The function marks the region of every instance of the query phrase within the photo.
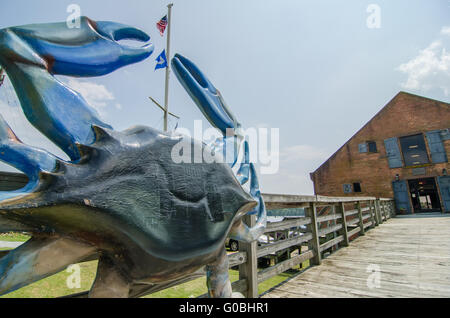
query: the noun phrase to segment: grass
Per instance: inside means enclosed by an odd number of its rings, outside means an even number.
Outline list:
[[[207,293],[206,281],[206,277],[202,277],[187,283],[181,284],[168,289],[145,296],[145,298],[194,298]],[[258,285],[258,293],[260,294],[279,284],[289,278],[294,276],[298,272],[295,270],[286,272],[273,277],[263,282]],[[234,270],[230,270],[229,275],[231,282],[237,281],[239,278],[239,272]]]
[[[0,241],[17,242],[23,242],[27,241],[30,237],[30,236],[24,234],[18,233],[1,233],[0,236]]]
[[[89,290],[95,278],[97,265],[97,261],[89,261],[91,262],[80,263],[81,284],[80,288],[68,288],[67,281],[73,273],[65,271],[65,270],[8,294],[0,297],[1,298],[51,298],[63,296]],[[207,293],[206,280],[205,276],[192,281],[146,296],[146,298],[194,298]],[[259,294],[264,292],[293,276],[298,272],[298,265],[297,268],[273,277],[259,284]],[[232,282],[238,280],[239,276],[239,272],[234,270],[230,270],[229,275]],[[307,266],[306,262],[303,266]]]

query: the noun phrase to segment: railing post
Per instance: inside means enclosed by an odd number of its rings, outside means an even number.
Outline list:
[[[378,226],[378,222],[376,218],[376,209],[375,202],[376,201],[372,200],[370,202],[370,211],[371,215],[372,227],[373,228],[376,226]]]
[[[388,219],[388,214],[386,201],[383,201],[382,206],[383,204],[383,210],[385,221],[389,220]]]
[[[388,219],[391,218],[390,202],[386,202],[387,216]]]
[[[388,201],[386,201],[387,217],[389,220],[391,217],[390,202]]]
[[[247,253],[247,259],[246,263],[239,265],[239,279],[247,279],[247,290],[244,296],[248,298],[258,298],[258,280],[257,273],[258,275],[257,264],[257,241],[250,243],[239,243],[239,250]],[[253,227],[256,223],[256,216],[248,215],[244,217],[244,221],[249,227]]]
[[[360,235],[364,235],[365,233],[364,227],[363,216],[361,206],[361,202],[359,201],[358,200],[357,205],[359,219],[360,231]]]
[[[342,227],[341,232],[344,238],[343,243],[344,246],[348,246],[349,245],[349,241],[348,234],[346,218],[345,211],[344,203],[342,202],[340,202],[337,207],[338,211],[341,215],[341,221]]]
[[[383,221],[381,217],[380,208],[380,201],[378,197],[375,202],[376,214],[377,219],[378,221],[377,220],[378,225],[382,223]]]
[[[389,203],[389,208],[390,218],[396,217],[395,216],[395,211],[394,204],[392,200],[390,200]]]
[[[384,220],[384,216],[383,205],[381,200],[378,201],[379,206],[380,222],[381,223],[382,223],[386,220]]]
[[[332,212],[332,213],[335,217],[336,213],[336,206],[334,205],[331,206]],[[339,244],[338,243],[334,245],[334,251],[335,251],[339,248]],[[333,232],[333,239],[334,239],[338,236],[336,232]],[[335,218],[333,221],[333,226],[337,225],[337,221]]]
[[[317,220],[317,215],[316,204],[313,202],[311,202],[309,208],[307,208],[307,213],[311,220],[311,222],[308,226],[309,230],[312,234],[312,238],[309,244],[309,248],[313,251],[315,255],[310,261],[312,265],[320,265],[321,263],[320,240],[319,240]]]

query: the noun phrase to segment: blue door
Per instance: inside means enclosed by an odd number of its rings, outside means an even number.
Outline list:
[[[393,185],[394,197],[396,205],[397,213],[403,214],[404,213],[411,214],[411,209],[407,184],[405,180],[402,180],[398,181],[393,181]],[[401,212],[402,210],[406,212]]]
[[[443,176],[436,178],[438,179],[438,183],[441,195],[442,203],[445,212],[450,212],[450,176]]]

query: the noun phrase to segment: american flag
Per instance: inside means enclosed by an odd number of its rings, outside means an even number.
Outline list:
[[[167,24],[167,15],[162,18],[161,19],[156,25],[162,37],[164,34],[164,32],[166,28]]]

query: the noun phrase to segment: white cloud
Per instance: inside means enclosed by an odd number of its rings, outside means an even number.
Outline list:
[[[103,85],[88,81],[71,78],[68,78],[67,82],[66,82],[69,87],[82,95],[89,105],[96,109],[100,114],[105,114],[105,108],[109,105],[111,101],[116,100],[112,92],[111,92]],[[116,103],[115,107],[119,109],[120,104]]]
[[[441,38],[434,41],[426,48],[420,51],[418,55],[409,61],[400,65],[400,66],[396,69],[408,75],[407,80],[400,85],[406,89],[418,91],[426,91],[437,88],[443,91],[447,97],[450,93],[450,89],[449,85],[450,81],[450,51],[447,50],[450,46],[450,38],[446,38],[450,33],[450,26],[446,26],[441,29]]]
[[[444,26],[441,30],[440,34],[441,33],[443,35],[450,35],[450,26]]]

